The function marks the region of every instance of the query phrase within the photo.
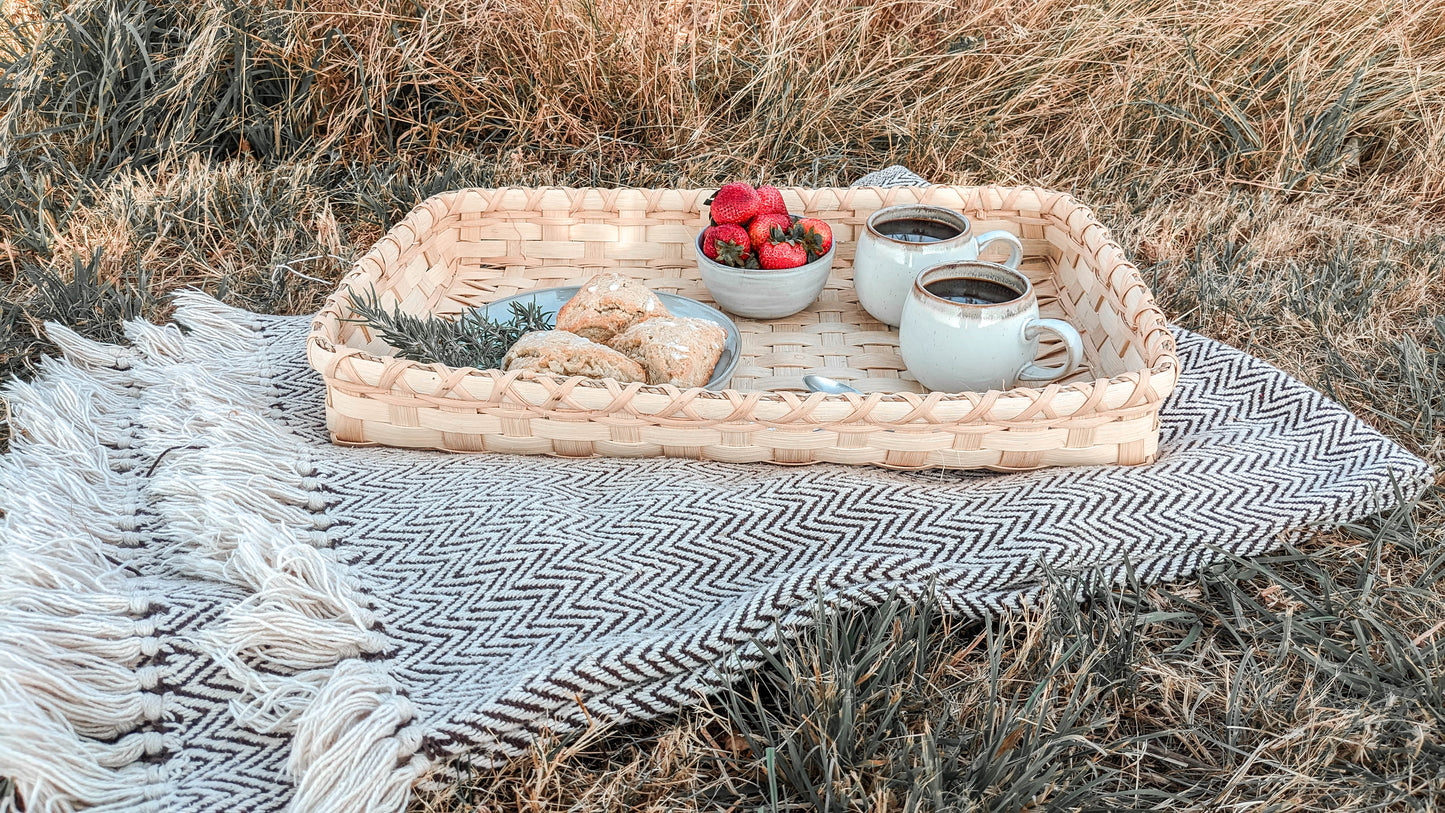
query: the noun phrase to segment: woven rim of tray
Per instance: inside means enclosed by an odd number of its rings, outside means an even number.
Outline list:
[[[399,385],[404,392],[389,396],[425,401],[439,407],[501,402],[506,394],[536,409],[604,414],[646,415],[650,423],[679,426],[752,421],[779,426],[862,422],[868,424],[949,424],[982,421],[1028,424],[1106,412],[1116,416],[1154,408],[1174,389],[1181,368],[1165,316],[1138,271],[1093,212],[1070,195],[1035,187],[933,187],[848,187],[829,190],[844,198],[859,191],[875,191],[886,199],[907,192],[951,189],[998,202],[997,209],[1022,208],[1011,204],[1028,195],[1040,203],[1034,211],[1069,210],[1057,218],[1100,264],[1096,275],[1106,280],[1120,302],[1129,303],[1123,319],[1143,336],[1142,356],[1149,362],[1146,368],[1096,380],[985,392],[830,394],[771,390],[746,392],[632,383],[522,371],[481,370],[381,356],[340,344],[339,331],[352,285],[381,276],[391,259],[426,237],[464,194],[480,194],[490,207],[512,192],[538,196],[559,192],[576,201],[589,194],[600,194],[605,203],[623,192],[653,193],[679,190],[537,187],[469,188],[436,194],[421,203],[361,257],[314,317],[307,343],[311,365],[335,384],[332,372],[347,359],[382,365],[376,384],[353,380],[352,385],[391,392]],[[460,399],[444,394],[485,379],[487,394]],[[639,395],[660,397],[646,409],[633,401]],[[412,385],[431,382],[429,393]],[[1123,267],[1124,286],[1117,285]],[[710,189],[690,190],[705,195]]]

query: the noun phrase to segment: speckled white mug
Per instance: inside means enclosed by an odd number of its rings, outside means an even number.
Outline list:
[[[1083,357],[1082,338],[1073,326],[1061,320],[1040,318],[1036,295],[1028,278],[1019,271],[996,263],[977,261],[943,263],[918,273],[902,312],[900,330],[900,353],[911,374],[929,390],[949,392],[981,392],[1055,380],[1073,373]],[[985,304],[960,303],[938,296],[926,289],[931,283],[960,278],[984,280],[1007,288],[1018,296],[1007,301]],[[1047,368],[1034,364],[1041,332],[1053,333],[1065,344],[1066,358],[1062,366]]]
[[[1004,265],[1016,269],[1023,257],[1021,241],[1009,231],[997,230],[975,235],[970,221],[965,215],[943,207],[908,203],[879,209],[868,217],[856,243],[853,267],[854,285],[860,305],[873,317],[892,327],[897,327],[914,278],[923,270],[939,263],[976,259],[989,244],[999,242],[1008,246],[1010,254]],[[932,221],[954,231],[953,236],[929,242],[919,242],[890,235],[886,226],[890,221]]]

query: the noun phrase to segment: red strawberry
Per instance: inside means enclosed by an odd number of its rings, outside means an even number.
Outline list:
[[[786,215],[767,213],[756,216],[748,227],[748,234],[752,245],[755,249],[772,240],[772,230],[776,228],[788,233],[792,226],[791,218]]]
[[[743,182],[734,182],[722,186],[716,193],[711,202],[710,214],[715,224],[743,224],[753,219],[761,209],[761,199],[751,185]]]
[[[757,192],[761,200],[760,214],[775,214],[788,215],[788,210],[779,190],[774,186],[766,185],[757,187]]]
[[[703,235],[703,252],[708,258],[729,265],[740,267],[750,254],[751,246],[748,232],[742,226],[735,224],[723,224],[707,228]]]
[[[825,222],[815,218],[804,218],[797,223],[797,227],[802,234],[802,241],[804,246],[813,256],[818,257],[826,253],[832,247],[833,239],[830,227]]]
[[[775,270],[797,268],[807,263],[807,251],[800,245],[790,242],[775,242],[769,241],[763,244],[757,250],[759,262],[762,268]]]

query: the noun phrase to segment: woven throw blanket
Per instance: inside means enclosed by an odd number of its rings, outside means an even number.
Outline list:
[[[755,660],[754,638],[765,645],[805,624],[820,592],[841,607],[933,589],[948,610],[975,618],[1018,606],[1038,593],[1045,569],[1097,568],[1116,578],[1128,562],[1143,579],[1180,578],[1224,550],[1247,555],[1267,550],[1293,531],[1358,519],[1416,495],[1430,480],[1428,466],[1311,389],[1252,357],[1183,330],[1177,334],[1185,377],[1164,409],[1161,457],[1150,467],[1053,469],[1024,474],[912,473],[823,465],[803,469],[676,460],[555,459],[332,447],[324,427],[322,383],[302,356],[307,319],[252,315],[194,293],[181,297],[176,326],[129,325],[130,347],[105,346],[52,326],[64,358],[49,360],[37,380],[8,386],[15,438],[0,470],[0,775],[13,777],[30,809],[205,810],[399,811],[419,778],[458,757],[488,764],[522,752],[541,732],[648,718],[678,710]]]

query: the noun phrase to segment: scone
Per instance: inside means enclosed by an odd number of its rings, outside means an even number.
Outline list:
[[[553,330],[531,332],[522,336],[507,353],[503,361],[503,370],[533,370],[561,376],[583,376],[593,378],[611,378],[626,383],[647,381],[647,374],[643,367],[637,362],[616,351],[569,332]]]
[[[598,343],[605,344],[635,324],[651,318],[671,315],[660,299],[642,283],[615,273],[605,272],[595,276],[582,286],[578,293],[557,311],[555,329],[571,332]]]
[[[714,322],[701,319],[678,317],[662,317],[640,322],[614,338],[608,345],[645,367],[648,384],[670,383],[679,387],[700,387],[708,382],[721,355],[726,337],[725,330]]]

